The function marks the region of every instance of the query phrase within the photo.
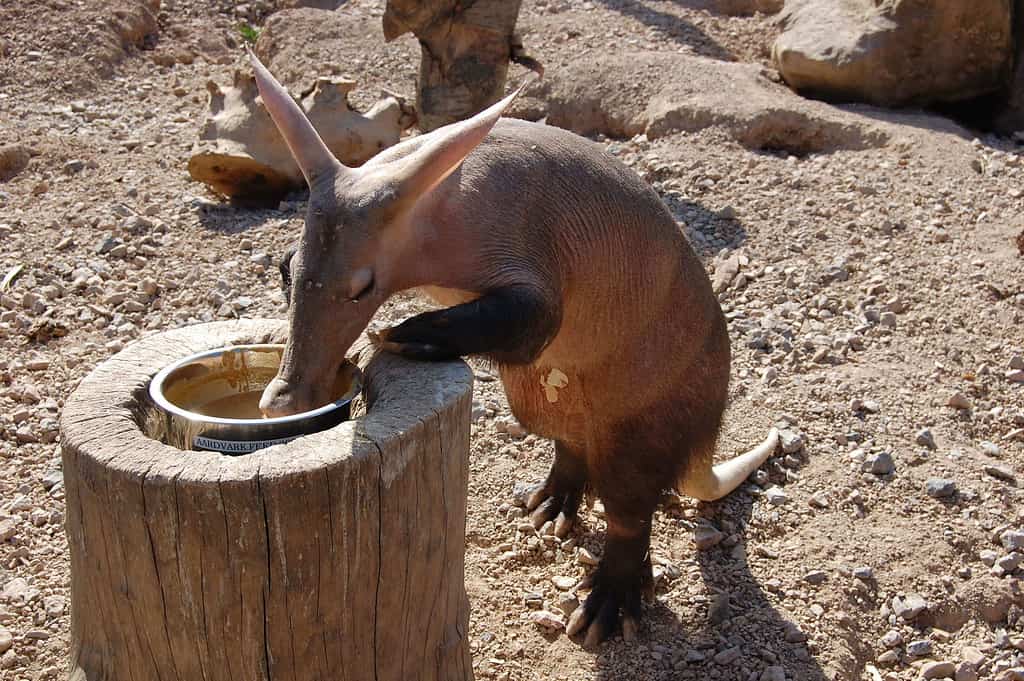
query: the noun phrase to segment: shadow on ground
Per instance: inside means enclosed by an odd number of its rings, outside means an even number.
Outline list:
[[[735,61],[736,57],[696,25],[677,15],[652,7],[650,3],[639,0],[597,0],[609,9],[630,17],[659,30],[680,44],[689,46],[698,55],[725,61]],[[684,0],[674,3],[692,9],[706,9],[707,3],[700,0]]]
[[[661,198],[677,222],[685,224],[684,233],[697,255],[703,259],[711,258],[724,248],[736,249],[742,246],[748,238],[747,231],[741,222],[729,216],[727,211],[713,210],[679,192],[668,191],[661,194]]]
[[[304,217],[304,211],[285,203],[285,210],[278,209],[279,202],[276,198],[273,202],[267,202],[263,205],[250,203],[246,204],[223,202],[219,203],[209,202],[201,202],[196,209],[198,220],[205,229],[227,235],[241,234],[272,221],[288,220],[297,217]],[[308,192],[293,193],[284,198],[291,202],[304,201],[308,196]]]
[[[723,544],[696,554],[700,575],[712,598],[705,605],[698,596],[690,605],[669,607],[659,602],[645,607],[643,627],[636,643],[626,644],[617,636],[608,643],[596,659],[597,678],[603,681],[621,681],[622,657],[636,657],[636,679],[694,681],[714,678],[742,681],[778,680],[821,681],[857,678],[855,669],[826,671],[808,648],[803,635],[793,622],[770,603],[764,587],[752,573],[748,559],[745,529],[750,520],[754,499],[748,492],[738,491],[724,501],[701,506],[702,515],[718,527],[735,529]],[[697,575],[684,573],[674,581],[677,588],[685,589],[685,581]],[[656,535],[651,546],[656,553],[659,541]],[[601,540],[604,536],[595,534],[593,540]],[[673,513],[660,508],[658,513]]]

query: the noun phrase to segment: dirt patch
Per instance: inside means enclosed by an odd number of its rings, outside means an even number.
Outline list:
[[[732,344],[732,381],[720,456],[747,449],[777,420],[793,432],[788,445],[747,486],[717,504],[669,498],[654,518],[652,552],[658,583],[635,643],[615,637],[595,654],[530,619],[536,609],[556,610],[573,596],[559,585],[592,571],[607,529],[599,504],[587,511],[567,543],[523,529],[514,485],[543,479],[552,460],[552,444],[519,431],[492,370],[476,362],[467,522],[466,573],[475,677],[492,681],[863,681],[872,664],[886,681],[916,681],[922,660],[962,661],[968,648],[981,650],[981,679],[1021,664],[1020,569],[996,574],[1014,562],[1000,535],[1024,529],[1024,385],[1014,380],[1024,352],[1024,258],[1018,257],[1024,157],[1011,140],[975,135],[931,114],[807,103],[774,95],[777,84],[762,67],[776,31],[769,16],[721,16],[710,0],[539,0],[522,5],[523,42],[547,69],[529,102],[534,116],[589,130],[606,151],[643,176],[666,203],[711,273],[723,262],[721,299]],[[186,166],[206,115],[207,81],[228,82],[243,63],[235,1],[164,0],[155,50],[128,49],[106,78],[86,76],[80,96],[69,98],[62,85],[84,73],[85,37],[107,2],[0,2],[0,38],[8,48],[0,75],[0,142],[40,151],[18,175],[0,185],[0,279],[21,267],[0,295],[0,648],[0,680],[50,681],[66,669],[70,593],[56,421],[67,395],[93,367],[145,333],[214,319],[286,316],[274,262],[300,234],[307,201],[300,191],[266,210],[237,210],[189,179]],[[273,70],[301,92],[317,76],[350,76],[369,107],[384,86],[412,95],[420,56],[415,39],[383,43],[380,0],[349,0],[336,11],[315,13],[295,27],[272,26],[266,47]],[[428,307],[420,298],[401,294],[380,310],[374,324],[393,324]],[[917,593],[928,606],[915,618],[896,613],[892,601]],[[952,481],[953,495],[939,499],[927,493],[932,478]],[[911,656],[920,640],[932,647],[928,657]],[[527,72],[516,65],[510,80],[523,83]]]

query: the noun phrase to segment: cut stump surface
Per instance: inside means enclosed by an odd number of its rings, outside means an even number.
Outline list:
[[[71,681],[251,681],[472,679],[467,633],[468,603],[464,586],[464,549],[472,375],[465,363],[423,364],[372,352],[364,342],[354,353],[365,375],[365,412],[332,429],[243,456],[230,457],[210,452],[182,452],[150,437],[159,426],[147,393],[150,379],[169,362],[193,353],[237,343],[284,342],[284,323],[251,320],[205,324],[157,334],[137,342],[98,367],[69,398],[61,419],[72,585]]]

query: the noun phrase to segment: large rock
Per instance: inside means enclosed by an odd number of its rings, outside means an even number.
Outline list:
[[[788,84],[801,93],[839,101],[861,101],[885,106],[922,105],[962,101],[999,90],[1006,81],[1013,66],[1012,0],[788,0],[779,20],[783,30],[773,46],[773,59]]]
[[[222,86],[212,81],[208,82],[210,113],[200,133],[200,142],[187,166],[192,177],[237,202],[275,205],[289,191],[303,186],[304,179],[291,153],[264,106],[253,76],[247,72],[235,71],[233,86]],[[387,95],[364,113],[351,110],[348,97],[356,82],[338,78],[320,77],[296,99],[330,150],[340,161],[349,166],[361,165],[381,150],[398,142],[402,132],[412,126],[415,118],[401,99]]]
[[[620,139],[643,133],[652,139],[680,132],[696,132],[711,128],[722,130],[748,149],[783,150],[800,155],[842,149],[863,149],[884,146],[890,139],[889,133],[871,120],[828,105],[803,98],[773,80],[770,72],[756,65],[721,61],[680,54],[638,51],[615,54],[589,54],[550,71],[543,80],[531,85],[512,109],[513,115],[529,119],[546,118],[547,123],[585,135],[602,134]]]
[[[1017,38],[1013,74],[1000,96],[994,98],[992,111],[983,113],[990,114],[988,120],[982,122],[997,133],[1008,134],[1024,131],[1024,0],[1014,0],[1014,34]],[[1024,241],[1022,241],[1021,251],[1024,256]]]

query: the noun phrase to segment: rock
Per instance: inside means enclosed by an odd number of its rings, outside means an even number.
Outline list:
[[[1006,372],[1005,376],[1010,382],[1017,383],[1024,383],[1024,370],[1018,370],[1011,370]]]
[[[256,50],[260,57],[275,75],[281,75],[282,86],[305,95],[295,98],[334,155],[347,165],[360,165],[382,149],[394,145],[415,120],[401,98],[388,94],[363,113],[351,109],[347,98],[356,85],[354,81],[327,75],[322,66],[351,55],[353,47],[366,50],[367,41],[350,40],[329,59],[326,55],[339,43],[338,36],[369,35],[364,18],[310,9],[294,9],[275,12],[264,27]],[[232,84],[207,83],[209,113],[200,133],[200,145],[187,164],[190,175],[226,197],[274,205],[290,190],[304,185],[303,178],[285,142],[264,109],[251,71],[235,70]],[[297,40],[319,46],[296,58],[290,44]],[[373,62],[375,57],[364,53],[358,57]],[[303,83],[292,81],[300,73]]]
[[[1010,370],[1024,370],[1024,355],[1014,355],[1010,360],[1008,365]]]
[[[557,605],[567,619],[573,613],[579,605],[579,601],[576,595],[571,593],[561,593],[558,597]]]
[[[584,135],[600,133],[613,137],[627,137],[642,134],[653,140],[680,132],[696,132],[706,129],[717,129],[748,149],[782,149],[801,155],[831,149],[862,149],[883,146],[890,136],[883,128],[836,109],[829,110],[823,104],[798,97],[787,88],[768,79],[760,65],[720,60],[654,50],[591,53],[575,58],[529,86],[521,97],[510,109],[509,115],[537,120],[546,117],[547,123]],[[686,73],[688,78],[666,78],[646,77],[666,73]],[[715,285],[724,286],[725,273]]]
[[[527,429],[513,417],[504,417],[495,421],[495,426],[498,432],[505,433],[514,438],[524,438],[528,433]]]
[[[714,662],[720,665],[726,665],[730,664],[739,658],[741,654],[741,650],[739,646],[734,646],[725,649],[717,653],[714,657]]]
[[[789,498],[786,492],[779,487],[773,486],[766,490],[764,494],[769,503],[773,505],[781,505],[786,504]]]
[[[978,673],[974,667],[968,663],[962,661],[957,667],[954,674],[954,681],[979,681]]]
[[[979,558],[983,564],[989,567],[994,566],[996,561],[999,557],[999,555],[996,551],[989,549],[984,549],[979,552]]]
[[[893,649],[903,644],[903,638],[900,632],[896,630],[889,630],[880,640],[881,644],[888,649]]]
[[[926,491],[929,496],[941,499],[955,496],[957,492],[957,486],[955,482],[951,480],[938,478],[932,478],[926,481]]]
[[[928,448],[929,449],[936,449],[936,444],[933,435],[929,429],[926,428],[919,431],[916,436],[915,441],[917,444]]]
[[[8,541],[14,537],[17,533],[19,519],[15,517],[9,517],[0,519],[0,543]]]
[[[8,580],[0,594],[0,602],[10,603],[16,605],[24,605],[34,598],[38,592],[30,587],[25,579],[19,577]]]
[[[879,476],[884,476],[892,474],[895,470],[895,463],[890,452],[880,452],[880,453],[867,457],[862,466],[863,470]]]
[[[698,550],[707,550],[717,545],[724,539],[725,535],[717,529],[711,526],[705,525],[699,525],[694,530],[694,542]]]
[[[992,464],[988,464],[984,466],[984,472],[991,476],[1004,481],[1012,483],[1016,481],[1016,476],[1012,468],[1008,466]]]
[[[513,486],[512,497],[513,502],[516,506],[525,507],[528,499],[532,492],[539,487],[537,483],[522,481],[516,481]]]
[[[29,150],[25,146],[18,144],[0,146],[0,182],[6,182],[11,180],[27,168],[29,164],[31,157]]]
[[[894,650],[888,650],[883,652],[876,657],[876,662],[885,666],[891,666],[896,664],[899,660],[899,654]]]
[[[729,594],[721,593],[717,593],[712,596],[708,614],[709,621],[714,625],[718,625],[728,620],[731,615],[731,608]]]
[[[947,406],[957,409],[972,409],[972,402],[961,392],[957,392],[951,395],[947,401]]]
[[[897,0],[882,3],[871,0],[788,0],[779,18],[781,32],[772,49],[773,60],[786,82],[797,91],[834,100],[865,102],[883,106],[921,105],[966,100],[999,90],[1013,62],[1012,4],[1003,0],[978,0],[968,3],[957,0],[936,0],[932,2]],[[935,50],[935,44],[957,44],[957,50]]]
[[[599,559],[593,555],[590,551],[583,547],[580,547],[577,551],[577,560],[581,565],[596,566],[600,563]]]
[[[555,631],[562,631],[565,627],[565,620],[557,614],[546,610],[539,610],[530,613],[529,618],[532,622],[545,629]]]
[[[909,642],[906,648],[907,654],[913,657],[925,657],[931,654],[933,649],[932,641],[925,639]]]
[[[47,473],[42,477],[41,482],[46,491],[50,491],[55,486],[63,482],[62,472],[58,470],[54,470]]]
[[[3,627],[0,627],[0,655],[1,655],[11,649],[13,645],[13,636],[10,631]]]
[[[576,578],[569,576],[556,576],[552,578],[552,583],[561,591],[567,591],[573,588],[577,582]]]
[[[922,666],[921,671],[921,678],[926,679],[938,679],[952,677],[956,670],[956,664],[950,661],[939,661],[937,662],[929,662]]]
[[[820,509],[825,509],[830,506],[827,492],[823,491],[817,491],[809,497],[808,504],[812,507]]]
[[[909,593],[903,596],[897,596],[892,599],[892,609],[896,616],[908,621],[912,620],[929,606],[923,597],[916,593]]]
[[[1007,530],[1000,535],[1000,542],[1007,551],[1011,551],[1024,552],[1024,531]]]
[[[854,577],[863,581],[868,581],[874,578],[872,567],[862,566],[853,569],[852,573]]]
[[[995,561],[995,566],[1001,569],[1006,575],[1015,571],[1021,566],[1023,555],[1016,552],[1011,552]]]
[[[798,452],[804,448],[805,444],[805,439],[802,433],[786,429],[779,431],[780,444],[784,453],[789,454]]]
[[[760,676],[760,681],[786,681],[786,675],[783,667],[779,666],[767,666]]]
[[[961,656],[964,662],[975,668],[981,667],[986,661],[986,655],[977,648],[970,646],[965,646],[961,652]]]
[[[44,598],[43,603],[45,612],[48,618],[55,618],[63,615],[66,607],[66,599],[60,595],[52,595]]]
[[[788,623],[784,626],[785,630],[784,636],[787,643],[801,643],[806,641],[807,637],[806,633],[793,623]]]
[[[823,583],[827,580],[827,572],[820,570],[814,570],[804,575],[803,580],[814,585],[819,585]]]
[[[729,257],[717,261],[715,267],[712,283],[713,289],[715,293],[720,293],[728,288],[730,284],[740,271],[740,260],[738,255],[734,254]]]

